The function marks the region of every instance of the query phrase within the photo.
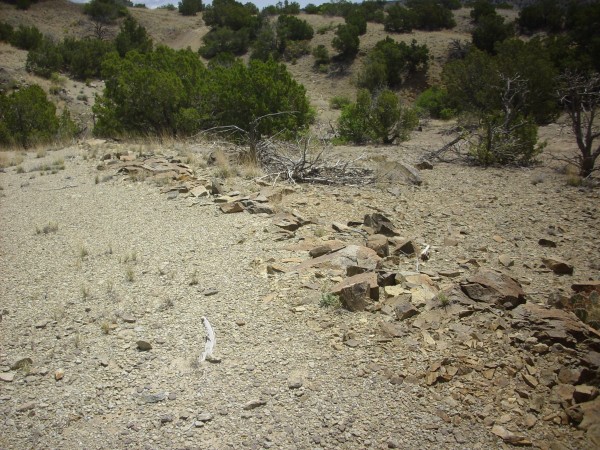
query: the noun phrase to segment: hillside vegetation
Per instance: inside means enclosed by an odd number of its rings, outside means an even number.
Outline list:
[[[600,45],[594,29],[600,15],[597,4],[573,4],[566,6],[550,0],[518,10],[505,6],[497,8],[486,0],[477,0],[466,8],[458,1],[410,0],[403,6],[370,0],[359,4],[345,2],[310,5],[301,12],[298,4],[285,2],[259,11],[253,4],[227,0],[217,0],[207,7],[192,2],[153,11],[112,0],[95,0],[83,6],[54,1],[2,7],[8,20],[2,23],[0,39],[28,52],[25,67],[28,73],[55,81],[63,75],[89,85],[96,79],[106,83],[92,110],[98,119],[92,131],[99,136],[162,134],[184,137],[208,129],[230,125],[265,137],[282,131],[289,138],[309,128],[331,129],[335,142],[395,142],[407,138],[416,122],[405,115],[458,120],[469,137],[471,159],[478,164],[531,164],[545,147],[538,139],[538,127],[556,120],[563,109],[570,111],[579,152],[574,158],[584,179],[592,174],[598,154],[594,117]],[[42,17],[46,10],[68,10],[80,19],[49,24],[54,17]],[[569,90],[575,78],[595,94],[581,102],[581,91]],[[3,144],[14,144],[10,129],[3,131]],[[576,109],[592,115],[587,122],[577,119]],[[365,89],[371,98],[366,103],[360,89]],[[137,91],[154,93],[142,99]]]

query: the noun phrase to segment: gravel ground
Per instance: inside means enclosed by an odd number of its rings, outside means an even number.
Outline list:
[[[97,160],[88,160],[86,150],[78,145],[36,158],[34,153],[25,157],[20,175],[13,166],[0,175],[0,291],[2,318],[0,325],[0,372],[14,373],[14,381],[0,383],[1,449],[38,448],[274,448],[278,449],[359,448],[497,448],[504,445],[473,412],[493,396],[482,386],[478,394],[467,399],[454,396],[453,387],[429,387],[410,376],[421,373],[438,356],[409,339],[390,342],[375,335],[377,315],[319,308],[319,292],[299,289],[306,279],[293,273],[269,278],[263,269],[266,262],[306,256],[285,249],[290,241],[276,241],[270,218],[246,214],[223,215],[213,206],[191,206],[183,199],[168,200],[156,186],[116,178],[95,184]],[[278,207],[284,209],[303,208],[318,224],[307,228],[311,233],[337,219],[372,212],[371,206],[384,208],[409,234],[420,230],[420,238],[434,244],[439,255],[429,264],[432,269],[454,266],[470,252],[488,253],[489,262],[497,251],[478,247],[479,240],[503,233],[518,261],[517,275],[531,278],[531,290],[554,289],[545,280],[523,271],[519,239],[537,238],[537,230],[554,223],[555,205],[569,198],[542,185],[546,205],[531,213],[536,198],[525,201],[510,194],[533,185],[515,172],[488,171],[490,189],[477,189],[483,175],[474,169],[446,166],[420,190],[402,185],[400,197],[374,189],[358,190],[300,187]],[[554,439],[568,448],[583,448],[582,435],[570,427],[542,424],[532,432],[539,447],[548,448]],[[205,343],[201,317],[208,317],[217,334],[215,355],[221,362],[195,363]],[[576,263],[587,258],[576,238],[595,229],[566,230]],[[441,251],[443,237],[464,226],[467,243]],[[585,194],[581,205],[569,205],[567,212],[556,211],[556,220],[566,219],[570,210],[591,208],[594,222],[594,194]],[[62,159],[66,169],[40,176],[36,168],[42,162],[59,164]],[[361,343],[354,349],[341,343],[350,333]],[[138,350],[139,339],[151,343],[151,351]],[[543,216],[545,222],[531,227],[529,217]],[[32,358],[13,371],[10,366],[23,358]],[[401,374],[405,382],[394,385],[394,375]],[[509,190],[499,195],[500,185]]]

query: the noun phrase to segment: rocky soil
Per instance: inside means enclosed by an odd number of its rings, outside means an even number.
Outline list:
[[[0,293],[2,300],[0,330],[1,448],[422,448],[495,448],[523,445],[538,448],[598,448],[597,409],[598,334],[568,313],[546,306],[572,294],[571,285],[599,279],[598,191],[566,187],[564,178],[550,168],[486,170],[455,164],[439,164],[420,173],[422,185],[413,185],[396,176],[376,185],[359,188],[261,183],[254,169],[207,165],[210,143],[124,144],[89,141],[60,150],[22,156],[23,161],[0,172]],[[401,147],[337,148],[348,156],[365,149],[369,155],[365,164],[388,166],[394,160],[416,161],[423,150],[418,138]],[[352,313],[330,297],[352,273],[373,273],[377,283],[359,298],[362,306]],[[478,300],[470,299],[463,287],[487,270],[501,270],[516,294],[505,298],[501,288]],[[381,258],[364,244],[378,242],[391,251],[409,239],[418,254],[429,245],[429,259],[420,261],[403,253]],[[213,359],[197,363],[206,339],[201,317],[208,318],[217,335]],[[372,237],[374,225],[364,226],[365,216],[384,215],[397,236]],[[573,275],[557,275],[543,258],[563,259],[573,270]],[[152,155],[181,156],[188,165],[147,158]],[[539,244],[540,238],[556,243],[554,249]]]

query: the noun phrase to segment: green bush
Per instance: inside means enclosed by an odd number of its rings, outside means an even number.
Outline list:
[[[438,86],[434,86],[422,92],[416,100],[415,105],[419,110],[424,111],[431,117],[437,119],[448,120],[457,115],[457,113],[450,100],[446,89]]]
[[[564,13],[557,0],[541,0],[525,6],[519,11],[518,23],[520,27],[530,33],[540,30],[545,30],[554,33],[558,32],[562,29],[562,25],[564,17]]]
[[[296,16],[282,15],[278,18],[276,27],[277,31],[277,37],[281,47],[285,47],[285,43],[288,41],[296,41],[309,40],[313,38],[314,32],[313,27],[304,20],[298,19]]]
[[[80,80],[84,80],[100,78],[102,63],[105,57],[111,52],[115,51],[114,44],[111,42],[90,38],[79,40],[72,38],[65,38],[61,47],[65,70],[74,78]]]
[[[14,31],[13,26],[9,24],[4,22],[0,22],[0,41],[2,41],[10,43],[12,40],[13,35]]]
[[[350,104],[351,104],[351,100],[348,97],[344,96],[335,96],[330,99],[330,100],[329,104],[332,109],[342,109],[346,106]]]
[[[412,31],[416,23],[417,17],[413,10],[409,9],[398,4],[395,4],[388,9],[388,13],[384,21],[384,29],[389,32],[408,33]]]
[[[176,7],[172,4],[165,4],[167,5],[162,5],[157,7],[157,9],[165,9],[169,11],[174,11],[178,9],[177,7]]]
[[[98,98],[94,108],[97,118],[94,134],[110,136],[127,133],[132,134],[171,134],[186,135],[205,128],[234,125],[247,131],[254,129],[258,136],[286,130],[294,132],[307,126],[313,117],[304,88],[293,80],[285,66],[272,61],[265,62],[254,60],[247,65],[231,57],[214,59],[207,70],[197,56],[189,50],[175,51],[162,46],[144,55],[132,50],[122,59],[115,53],[108,56],[103,63],[103,78],[107,81],[103,95]],[[262,116],[267,116],[255,123]]]
[[[358,52],[360,43],[359,35],[359,31],[354,25],[338,25],[336,32],[336,36],[332,42],[333,47],[339,52],[340,57],[345,58],[354,58]]]
[[[146,53],[152,50],[152,39],[149,37],[145,28],[137,23],[132,17],[127,16],[121,25],[119,34],[116,36],[114,44],[117,51],[121,57],[124,57],[126,53],[132,50],[136,50],[141,53]]]
[[[94,21],[106,24],[113,24],[119,16],[123,16],[128,14],[125,7],[114,0],[92,0],[84,5],[84,13],[90,17]]]
[[[56,107],[48,99],[42,88],[37,85],[33,85],[26,88],[21,89],[7,96],[1,94],[0,99],[0,136],[3,145],[17,145],[26,148],[35,143],[50,141],[55,138],[59,127],[59,121],[56,115]]]
[[[120,58],[116,52],[107,56],[102,65],[102,76],[105,81],[105,89],[93,108],[98,118],[94,130],[95,134],[112,136],[125,133],[138,134],[175,134],[181,118],[177,115],[182,109],[191,107],[201,100],[202,81],[206,73],[206,69],[194,53],[189,50],[175,51],[162,46],[144,55],[132,50],[124,58]]]
[[[471,155],[477,164],[485,166],[498,164],[503,165],[510,165],[527,166],[534,162],[536,157],[541,153],[545,145],[544,143],[538,145],[537,131],[538,127],[531,120],[519,115],[506,122],[506,115],[499,113],[492,113],[482,117],[476,139],[472,144],[470,149]]]
[[[329,52],[325,46],[321,44],[313,48],[312,53],[313,56],[315,60],[315,65],[319,65],[328,64],[330,61],[330,57]]]
[[[436,30],[452,28],[456,26],[452,11],[448,9],[436,0],[407,0],[406,5],[411,8],[415,15],[415,21],[414,26],[416,29],[432,31]]]
[[[477,0],[472,4],[472,9],[470,13],[470,17],[472,18],[475,23],[479,23],[481,18],[486,16],[493,15],[491,16],[497,15],[495,7],[489,0]]]
[[[277,42],[277,37],[274,28],[269,23],[265,23],[259,32],[256,39],[252,44],[252,52],[249,59],[257,59],[262,61],[266,61],[270,59],[277,59],[280,57]]]
[[[197,13],[202,11],[202,0],[182,0],[178,5],[178,9],[180,13],[185,16],[195,16]]]
[[[221,53],[231,53],[235,55],[242,55],[247,52],[251,41],[250,35],[251,33],[249,29],[245,28],[237,30],[237,31],[227,27],[218,27],[213,29],[203,37],[203,45],[199,50],[200,55],[208,59],[212,58]]]
[[[251,4],[244,5],[234,0],[213,0],[211,5],[206,7],[203,14],[203,19],[206,25],[213,28],[226,27],[234,31],[245,29],[249,30],[253,39],[261,24],[256,14],[255,6]]]
[[[285,131],[295,132],[303,129],[313,120],[314,114],[309,105],[305,88],[294,80],[284,65],[271,60],[266,62],[252,60],[247,66],[238,60],[230,67],[218,67],[211,70],[207,85],[209,111],[212,115],[211,126],[228,125],[235,125],[244,130],[256,132],[255,138]],[[259,118],[273,113],[277,114],[260,120],[255,128],[254,122]]]
[[[24,50],[30,50],[35,49],[40,46],[43,40],[43,36],[41,32],[34,26],[28,27],[23,25],[19,25],[18,29],[13,31],[12,36],[10,41],[11,45]]]
[[[410,46],[403,42],[396,42],[388,36],[386,39],[379,41],[368,55],[366,63],[363,68],[358,77],[358,81],[359,85],[373,91],[385,86],[395,87],[401,85],[406,79],[409,76],[419,72],[423,73],[427,71],[429,62],[429,48],[425,45],[417,45],[417,41],[413,39]]]
[[[30,50],[27,55],[26,66],[27,71],[49,79],[52,73],[60,71],[63,66],[63,58],[60,46],[57,45],[48,38],[44,38],[41,44],[35,49]]]
[[[345,17],[345,24],[352,25],[356,27],[360,36],[364,35],[367,30],[367,21],[366,17],[361,9],[357,7],[351,10]]]
[[[360,144],[369,141],[381,142],[385,144],[390,144],[396,141],[406,140],[410,132],[418,122],[417,116],[413,110],[402,108],[396,94],[389,90],[385,89],[373,96],[364,89],[357,92],[357,101],[344,107],[338,123],[338,129],[339,135],[342,140]]]
[[[514,32],[512,23],[506,24],[504,18],[496,14],[491,14],[480,17],[477,25],[472,34],[472,41],[474,46],[491,54],[495,54],[495,48],[496,44],[505,40],[513,36]]]

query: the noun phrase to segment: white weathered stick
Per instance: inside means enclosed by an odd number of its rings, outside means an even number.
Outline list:
[[[211,356],[216,342],[216,339],[214,331],[210,323],[206,317],[201,318],[206,333],[205,340],[205,346],[204,350],[200,356],[197,362],[201,363]]]

